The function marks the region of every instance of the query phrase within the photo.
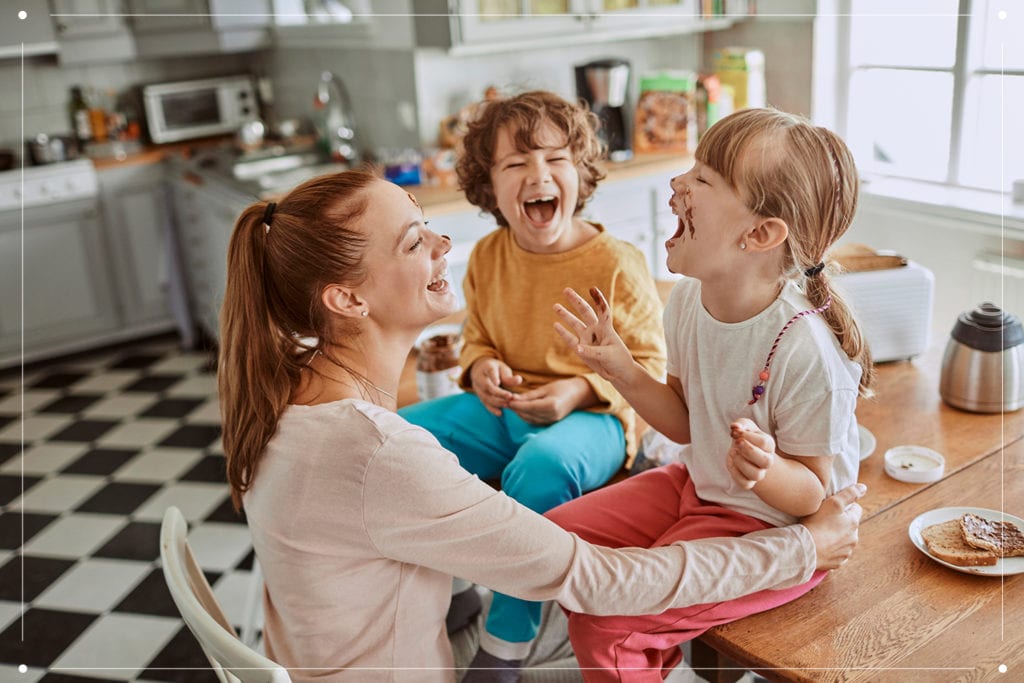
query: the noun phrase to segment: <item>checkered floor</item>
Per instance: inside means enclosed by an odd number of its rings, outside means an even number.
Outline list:
[[[167,505],[179,506],[190,525],[189,541],[229,619],[240,625],[249,593],[253,556],[245,520],[233,511],[226,487],[212,356],[209,352],[182,352],[170,336],[26,368],[23,384],[20,369],[0,374],[0,681],[47,682],[114,680],[167,681],[216,681],[193,637],[183,625],[167,591],[158,560],[159,525]]]

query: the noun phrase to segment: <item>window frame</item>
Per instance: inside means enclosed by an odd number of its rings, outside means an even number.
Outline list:
[[[953,78],[948,159],[943,180],[937,181],[878,171],[866,171],[861,174],[868,179],[896,179],[914,183],[937,184],[977,191],[1007,193],[1005,188],[994,189],[965,184],[964,152],[968,110],[966,99],[974,83],[986,76],[1024,77],[1024,68],[1009,69],[985,66],[979,25],[985,21],[983,15],[971,16],[971,11],[986,0],[958,0],[956,42],[953,65],[944,67],[895,65],[883,62],[853,66],[850,59],[852,0],[819,0],[814,28],[815,40],[812,85],[812,119],[819,124],[831,128],[845,138],[849,132],[850,86],[855,73],[869,69],[883,69],[897,71],[917,71],[950,74]]]

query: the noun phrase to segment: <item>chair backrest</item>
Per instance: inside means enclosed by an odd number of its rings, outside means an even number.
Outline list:
[[[218,678],[225,683],[290,683],[290,677],[283,667],[243,644],[226,618],[196,560],[187,541],[187,524],[180,511],[172,505],[166,510],[161,527],[160,545],[164,577],[172,597],[184,621],[201,646]]]

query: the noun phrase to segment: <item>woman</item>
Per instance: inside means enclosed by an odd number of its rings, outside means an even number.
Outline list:
[[[265,575],[266,654],[288,668],[294,680],[454,680],[453,660],[444,625],[452,574],[526,600],[555,600],[571,611],[598,614],[645,614],[694,603],[725,600],[766,588],[783,588],[807,581],[814,570],[839,567],[856,545],[862,487],[850,487],[827,501],[820,513],[800,524],[729,539],[710,539],[647,550],[602,548],[588,544],[470,475],[430,434],[394,414],[401,371],[416,338],[426,325],[456,310],[456,300],[445,279],[449,240],[428,230],[417,201],[403,189],[370,174],[352,171],[316,178],[296,188],[278,204],[259,202],[242,212],[229,244],[227,286],[222,312],[219,381],[228,476],[235,505],[244,504],[257,555]]]

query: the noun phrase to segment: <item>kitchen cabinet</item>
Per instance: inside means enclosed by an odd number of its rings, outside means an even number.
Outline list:
[[[734,23],[740,15],[704,17],[700,13],[700,0],[456,0],[448,17],[440,17],[448,3],[443,0],[412,0],[416,15],[416,47],[443,47],[453,54],[470,54],[512,50],[555,42],[559,45],[592,44],[596,41],[630,39],[681,34],[726,28]]]
[[[686,166],[681,159],[679,171],[664,171],[621,180],[606,180],[599,184],[595,193],[583,210],[584,217],[603,224],[612,235],[639,248],[647,258],[652,275],[658,279],[671,279],[676,278],[666,269],[664,242],[675,231],[676,219],[667,205],[672,192],[668,181]]]
[[[104,232],[113,275],[121,306],[121,327],[155,332],[170,328],[175,324],[169,302],[172,289],[181,279],[173,261],[175,254],[170,214],[165,188],[163,165],[151,164],[112,167],[98,172]]]
[[[0,227],[0,366],[20,360],[23,340],[26,360],[30,361],[56,349],[68,349],[99,342],[119,328],[119,318],[114,287],[109,272],[101,230],[100,214],[93,198],[34,207],[25,211],[23,231],[19,213],[5,212]]]
[[[236,219],[252,199],[205,181],[201,176],[186,171],[173,174],[171,183],[175,221],[188,287],[188,293],[193,316],[203,333],[216,341],[219,331],[219,314],[226,286],[226,264],[228,244]]]
[[[57,46],[53,25],[49,16],[49,10],[46,0],[23,0],[17,4],[16,9],[26,13],[25,19],[19,19],[14,7],[6,8],[4,19],[0,24],[0,59],[9,58],[19,58],[23,55],[31,56],[57,53]]]
[[[285,47],[350,47],[385,49],[441,48],[453,55],[481,54],[548,45],[592,44],[596,41],[628,39],[689,33],[726,28],[734,23],[741,15],[700,17],[698,0],[396,0],[383,5],[373,5],[367,0],[347,0],[342,4],[351,11],[341,16],[327,12],[307,13],[308,4],[299,0],[274,0],[276,42]],[[325,8],[339,4],[341,0],[315,0]]]
[[[132,60],[136,55],[134,39],[125,17],[125,7],[122,0],[50,0],[59,49],[59,59],[63,64],[120,61]]]
[[[127,0],[131,16],[131,25],[139,57],[165,57],[250,51],[270,47],[270,0]]]

